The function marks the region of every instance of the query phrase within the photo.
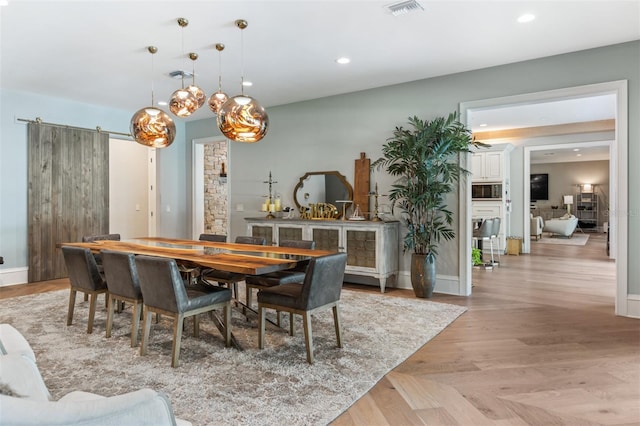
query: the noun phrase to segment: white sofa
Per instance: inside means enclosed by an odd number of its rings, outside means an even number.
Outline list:
[[[560,218],[551,219],[546,221],[544,225],[543,231],[548,232],[553,234],[557,234],[566,237],[571,237],[575,231],[578,224],[578,219],[576,216],[568,214]]]
[[[64,396],[57,401],[53,401],[36,364],[34,352],[24,337],[13,326],[6,324],[0,324],[0,409],[0,425],[175,425],[188,426],[192,423],[174,418],[170,402],[166,396],[151,389],[143,389],[117,396],[107,397],[85,392],[75,391]]]

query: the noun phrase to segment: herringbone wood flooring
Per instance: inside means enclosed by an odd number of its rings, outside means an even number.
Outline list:
[[[470,310],[383,379],[375,387],[335,421],[332,426],[363,425],[640,425],[640,320],[614,316],[615,263],[605,258],[606,234],[592,234],[586,246],[536,245],[532,255],[502,256],[502,266],[493,270],[473,270],[473,295],[468,298],[435,294],[434,301],[466,305]],[[413,297],[411,291],[391,290],[388,296]]]
[[[473,295],[469,298],[434,294],[434,301],[465,305],[470,309],[440,334],[382,379],[376,386],[333,422],[332,426],[365,425],[640,425],[640,321],[614,316],[615,263],[605,258],[605,234],[592,234],[586,246],[534,245],[532,255],[502,256],[502,266],[491,271],[473,270]],[[0,298],[69,287],[67,279],[0,288]],[[412,291],[390,289],[387,297],[414,297]],[[376,287],[348,286],[375,293]]]

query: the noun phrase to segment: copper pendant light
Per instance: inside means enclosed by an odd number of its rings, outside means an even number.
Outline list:
[[[208,101],[209,109],[215,114],[217,114],[220,108],[228,99],[228,95],[222,91],[221,74],[222,76],[221,65],[221,52],[225,49],[225,45],[221,43],[216,43],[215,47],[218,52],[219,72],[219,84],[218,91],[212,94]]]
[[[217,123],[220,130],[226,137],[234,141],[252,143],[257,142],[265,136],[268,128],[269,119],[265,109],[260,105],[258,101],[248,96],[244,95],[244,75],[241,75],[241,95],[235,96],[224,103],[217,113]],[[235,21],[235,25],[242,31],[249,25],[246,20],[239,19]],[[243,61],[243,52],[241,52],[241,57]],[[243,39],[241,44],[243,48]]]
[[[192,78],[192,84],[185,88],[193,95],[197,102],[197,109],[203,106],[206,100],[206,96],[204,90],[197,86],[195,80],[195,62],[198,58],[198,53],[189,53],[189,58],[193,61]]]
[[[175,140],[176,130],[175,124],[169,115],[162,110],[154,107],[153,79],[152,81],[151,102],[151,106],[146,107],[139,110],[132,116],[130,124],[130,132],[137,143],[150,147],[157,148],[168,147]],[[157,51],[156,46],[148,46],[148,50],[152,55],[152,75],[153,73],[153,56]]]
[[[179,117],[186,117],[192,114],[198,107],[198,101],[194,95],[188,90],[184,88],[184,71],[181,72],[181,79],[182,83],[181,88],[175,91],[172,95],[169,102],[169,108],[172,113]],[[177,18],[178,25],[182,28],[182,51],[184,54],[184,29],[188,24],[188,20],[184,18]]]

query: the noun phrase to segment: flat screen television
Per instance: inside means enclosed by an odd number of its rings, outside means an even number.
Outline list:
[[[548,200],[548,174],[530,174],[530,200],[533,201]]]

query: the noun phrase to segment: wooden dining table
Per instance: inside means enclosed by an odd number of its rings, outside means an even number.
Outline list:
[[[312,258],[333,254],[331,251],[287,247],[193,240],[156,237],[140,237],[121,241],[111,240],[98,240],[91,242],[66,242],[57,244],[57,247],[72,246],[89,248],[93,253],[98,253],[102,250],[111,250],[142,255],[156,256],[175,259],[179,264],[197,266],[248,275],[260,275],[272,272],[293,268],[300,262],[306,262]],[[232,334],[232,344],[242,351],[242,347]],[[216,316],[215,324],[222,332],[222,321]],[[256,312],[244,304],[237,301],[247,309]]]
[[[59,243],[57,247],[68,246],[86,247],[96,253],[102,250],[112,250],[136,254],[172,258],[180,262],[189,262],[207,268],[249,275],[259,275],[295,267],[300,262],[307,261],[312,258],[332,254],[330,251],[285,247],[194,240],[157,237],[140,237],[121,241],[107,240],[99,240],[91,242],[69,242]]]

